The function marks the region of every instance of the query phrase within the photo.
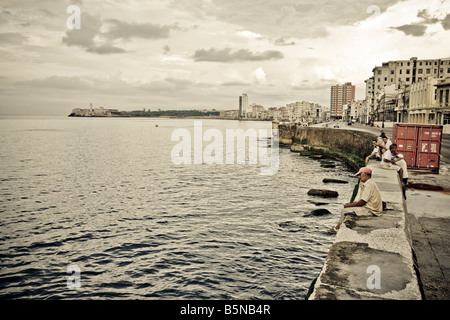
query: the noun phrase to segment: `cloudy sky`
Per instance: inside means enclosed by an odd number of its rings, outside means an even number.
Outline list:
[[[20,114],[67,115],[72,108],[93,106],[129,110],[146,108],[155,109],[238,109],[238,95],[246,92],[250,103],[258,103],[266,107],[279,107],[291,102],[304,100],[329,106],[330,86],[338,83],[353,82],[357,87],[357,99],[364,99],[364,80],[371,76],[372,67],[386,61],[416,57],[420,58],[450,58],[450,0],[152,0],[148,1],[128,0],[0,0],[0,114]],[[69,30],[67,21],[74,22],[67,10],[70,5],[78,5],[81,14],[80,29]]]

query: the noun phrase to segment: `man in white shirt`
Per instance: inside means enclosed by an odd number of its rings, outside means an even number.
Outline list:
[[[381,161],[381,153],[380,148],[378,145],[377,139],[373,139],[372,144],[373,142],[373,148],[372,153],[368,156],[367,156],[365,160],[365,164],[367,167],[369,160],[374,159],[378,161]]]
[[[408,177],[407,165],[405,161],[402,157],[398,157],[397,154],[397,145],[395,144],[391,144],[390,149],[386,151],[383,155],[382,160],[382,168],[387,169],[391,169],[396,170],[399,174],[400,178],[402,182],[402,185],[406,185]]]
[[[385,137],[384,135],[383,140],[385,147],[386,150],[389,150],[391,145],[392,145],[392,141],[386,136]]]
[[[345,204],[341,214],[340,220],[334,228],[327,230],[328,233],[335,234],[345,220],[347,215],[360,216],[379,216],[382,214],[383,206],[380,192],[375,182],[371,179],[372,171],[369,167],[363,167],[354,175],[358,176],[361,182],[359,188],[358,194],[354,202]]]

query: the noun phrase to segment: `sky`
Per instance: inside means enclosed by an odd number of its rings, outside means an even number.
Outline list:
[[[340,0],[196,0],[43,0],[37,1],[15,0],[0,0],[0,114],[68,115],[73,108],[102,107],[123,110],[151,109],[208,109],[225,110],[238,109],[239,94],[247,93],[249,101],[268,107],[280,107],[296,101],[308,101],[330,107],[330,86],[351,81],[356,87],[356,99],[365,99],[365,80],[372,75],[372,69],[384,62],[415,57],[421,59],[450,58],[450,0],[364,0],[360,1]],[[75,28],[76,21],[71,5],[79,7],[79,29]]]

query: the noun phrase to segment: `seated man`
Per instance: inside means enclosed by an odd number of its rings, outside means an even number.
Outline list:
[[[386,151],[389,150],[390,146],[392,145],[392,141],[386,136],[385,136],[382,138],[385,146],[385,149]]]
[[[378,146],[377,139],[373,139],[372,143],[374,148],[372,152],[369,156],[366,157],[365,161],[365,165],[367,166],[370,159],[374,159],[378,161],[381,161],[381,156],[380,147]]]
[[[391,145],[392,145],[392,141],[382,132],[381,136],[377,138],[377,144],[380,148],[381,154],[383,154],[387,151],[388,151]]]
[[[397,154],[397,145],[393,143],[390,147],[390,149],[386,151],[383,155],[382,160],[382,168],[387,169],[392,169],[397,171],[402,182],[402,186],[406,185],[408,177],[407,166],[406,162],[404,161],[402,157],[398,157]]]
[[[336,234],[342,223],[344,222],[347,215],[360,216],[379,216],[382,214],[383,206],[380,192],[375,182],[371,179],[372,175],[372,170],[367,167],[363,167],[354,175],[358,176],[361,181],[358,194],[354,202],[345,204],[344,208],[341,212],[341,216],[337,226],[326,231],[329,233]]]

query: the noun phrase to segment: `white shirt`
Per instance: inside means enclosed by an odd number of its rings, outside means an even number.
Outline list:
[[[385,144],[385,145],[386,150],[390,150],[389,149],[392,144],[392,142],[389,138],[388,140]]]
[[[392,159],[392,154],[390,150],[388,148],[383,155],[382,159],[384,163],[384,159],[390,160],[389,161],[389,163]]]
[[[377,153],[375,154],[377,158],[380,158],[380,151],[378,146],[377,146],[373,149],[372,153]]]

